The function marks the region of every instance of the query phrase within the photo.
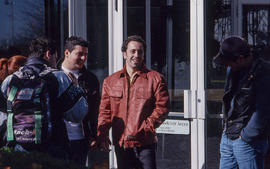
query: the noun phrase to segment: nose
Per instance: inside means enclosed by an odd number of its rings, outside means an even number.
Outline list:
[[[138,57],[139,53],[138,55],[138,51],[137,50],[134,54],[135,57]]]

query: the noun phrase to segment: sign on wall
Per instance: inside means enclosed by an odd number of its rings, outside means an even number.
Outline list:
[[[186,135],[190,134],[189,123],[189,121],[187,120],[174,120],[166,119],[159,128],[156,129],[157,134],[158,133],[169,134],[181,134]]]

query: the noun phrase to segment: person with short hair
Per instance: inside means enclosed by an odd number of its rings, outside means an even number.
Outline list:
[[[53,69],[56,65],[57,57],[57,52],[55,42],[45,37],[39,37],[32,40],[29,48],[30,52],[28,59],[24,66],[16,72],[8,76],[3,82],[1,86],[1,92],[6,100],[2,105],[7,105],[7,101],[10,101],[10,93],[12,86],[9,85],[15,83],[14,79],[22,78],[30,81],[36,77],[40,77],[45,83],[48,90],[48,94],[46,94],[46,98],[39,99],[40,101],[37,100],[36,103],[40,103],[42,100],[44,106],[38,108],[43,110],[46,111],[47,121],[48,128],[43,130],[48,132],[48,138],[43,138],[47,141],[41,141],[41,144],[29,143],[21,143],[16,140],[8,141],[8,146],[19,147],[19,150],[28,151],[39,151],[48,153],[55,157],[65,159],[67,154],[66,149],[67,143],[64,119],[73,122],[80,122],[86,115],[88,109],[88,105],[81,88],[74,86],[72,82],[64,72]],[[27,99],[31,92],[23,94],[24,92],[31,91],[31,87],[29,89],[14,95],[22,94],[22,100]],[[13,119],[16,116],[9,116]],[[30,110],[33,107],[29,107]],[[12,136],[11,132],[9,136]],[[15,135],[14,131],[13,135]]]
[[[84,64],[87,60],[88,54],[88,42],[82,38],[76,36],[72,36],[66,39],[64,53],[64,59],[61,65],[61,69],[67,74],[74,84],[82,88],[86,95],[87,100],[88,104],[88,113],[82,121],[75,123],[69,121],[65,121],[66,126],[68,135],[69,145],[68,147],[69,151],[69,159],[78,163],[85,166],[87,157],[87,154],[92,141],[96,139],[97,121],[98,114],[98,110],[100,99],[99,82],[96,76],[91,72],[87,70]]]
[[[232,36],[225,39],[221,44],[219,52],[214,58],[213,62],[227,67],[227,73],[225,87],[225,93],[223,97],[223,110],[224,129],[221,140],[220,147],[220,169],[231,169],[235,168],[244,169],[264,169],[264,157],[267,151],[268,145],[267,137],[268,137],[270,117],[270,106],[269,102],[270,98],[270,64],[264,60],[253,55],[251,49],[246,40],[238,36]]]
[[[112,128],[113,143],[115,146],[115,150],[118,169],[131,169],[135,168],[152,169],[156,169],[156,150],[157,138],[155,129],[161,125],[166,118],[169,111],[169,97],[167,84],[165,78],[159,73],[155,71],[147,69],[143,61],[145,56],[146,46],[145,42],[140,36],[134,35],[129,37],[123,42],[122,51],[126,63],[123,69],[111,75],[105,79],[103,83],[99,117],[98,118],[98,126],[97,143],[102,150],[107,152],[110,151],[109,146],[110,142],[109,137],[109,129]]]

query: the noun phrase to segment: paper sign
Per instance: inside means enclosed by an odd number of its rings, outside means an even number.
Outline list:
[[[190,134],[190,132],[189,127],[190,129],[189,121],[187,120],[172,120],[168,119],[164,121],[160,127],[156,129],[157,134],[158,133],[169,134],[181,134],[186,135]]]

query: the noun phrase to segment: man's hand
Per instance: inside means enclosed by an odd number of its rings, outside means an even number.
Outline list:
[[[92,140],[90,144],[90,149],[95,149],[99,146],[98,145],[96,140]]]

